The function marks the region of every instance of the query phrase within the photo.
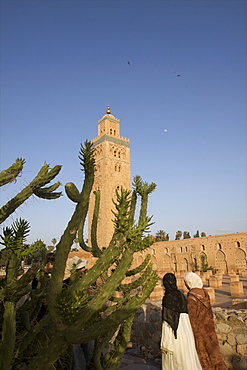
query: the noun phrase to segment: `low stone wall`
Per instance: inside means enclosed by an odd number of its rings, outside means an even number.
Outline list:
[[[230,309],[224,309],[217,307],[213,309],[215,321],[216,331],[218,337],[221,353],[229,370],[242,370],[247,369],[247,309],[238,310]],[[132,328],[131,342],[144,352],[149,353],[149,359],[160,359],[160,353],[159,349],[161,332],[161,307],[160,303],[144,303],[138,310],[135,317]]]

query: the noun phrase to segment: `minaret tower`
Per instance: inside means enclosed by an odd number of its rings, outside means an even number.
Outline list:
[[[98,122],[98,136],[92,140],[95,150],[95,165],[96,169],[93,190],[90,198],[88,224],[90,231],[94,203],[94,196],[93,191],[99,189],[100,191],[100,208],[97,234],[99,248],[107,247],[111,239],[113,231],[113,217],[112,210],[114,210],[114,205],[111,199],[115,199],[115,190],[122,188],[130,190],[131,188],[130,169],[130,140],[120,136],[120,120],[114,117],[111,113],[109,104],[106,113]],[[89,244],[90,246],[90,232],[88,234]]]

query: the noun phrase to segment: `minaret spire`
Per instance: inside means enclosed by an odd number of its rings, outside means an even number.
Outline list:
[[[107,114],[111,114],[110,104],[109,106],[108,104],[106,112]]]

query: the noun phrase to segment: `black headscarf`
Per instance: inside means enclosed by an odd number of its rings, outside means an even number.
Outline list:
[[[179,291],[177,287],[175,274],[170,273],[166,273],[163,278],[163,284],[165,288],[165,294],[163,298],[162,305],[162,321],[166,321],[171,327],[174,333],[175,338],[177,338],[177,330],[179,322],[180,313],[188,313],[187,308],[187,304],[185,296]]]

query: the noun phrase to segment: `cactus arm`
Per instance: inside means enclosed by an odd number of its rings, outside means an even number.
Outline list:
[[[99,211],[100,201],[100,190],[96,190],[98,191],[94,191],[95,199],[95,203],[93,216],[91,230],[91,240],[92,248],[93,252],[92,253],[94,257],[100,257],[102,254],[102,252],[98,246],[97,239],[97,227]]]
[[[126,276],[132,276],[137,274],[141,272],[147,265],[151,259],[151,255],[149,254],[144,258],[146,259],[142,262],[143,263],[134,269],[133,270],[129,270],[126,274]]]
[[[93,361],[94,365],[97,370],[103,370],[104,368],[101,363],[102,359],[102,353],[104,349],[109,343],[115,333],[117,329],[116,327],[112,327],[114,328],[109,328],[109,330],[106,334],[102,339],[101,341],[96,341],[95,345],[95,349],[93,355]]]
[[[32,281],[39,268],[39,266],[37,265],[33,265],[26,273],[21,276],[18,280],[16,284],[17,290],[23,289],[24,287]]]
[[[65,191],[69,199],[76,203],[79,203],[81,199],[81,195],[78,190],[74,183],[70,182],[65,185]]]
[[[23,189],[13,198],[9,201],[1,208],[0,213],[0,224],[9,216],[22,204],[37,190],[51,181],[61,171],[61,166],[58,165],[49,170],[49,166],[45,163],[35,178]]]
[[[134,190],[132,193],[130,207],[129,222],[131,226],[134,222],[134,219],[136,207],[137,199],[137,192]]]
[[[56,298],[62,289],[62,284],[67,257],[80,224],[85,222],[89,204],[89,198],[92,188],[94,180],[94,168],[95,160],[93,154],[92,144],[89,142],[85,142],[85,146],[81,146],[80,154],[81,164],[85,173],[85,178],[81,194],[81,200],[76,206],[76,208],[56,248],[56,259],[54,264],[52,278],[50,284],[50,288],[47,295],[48,309],[54,322],[59,324],[59,320],[57,319],[56,306]]]
[[[32,342],[33,340],[44,327],[48,325],[50,321],[50,319],[48,315],[46,315],[42,320],[37,323],[35,324],[37,325],[32,326],[32,330],[25,335],[24,336],[21,341],[16,352],[15,357],[16,358],[20,357],[22,354],[28,347]]]
[[[150,295],[154,288],[156,284],[157,280],[157,276],[153,271],[147,282],[143,286],[141,291],[136,295],[128,300],[122,307],[115,311],[109,316],[95,323],[86,329],[81,331],[75,326],[68,327],[65,331],[65,335],[66,341],[72,343],[76,339],[76,343],[88,342],[93,339],[104,336],[108,332],[110,327],[117,327],[119,323],[128,318],[132,314],[145,302],[146,298]]]
[[[116,236],[114,235],[110,243],[108,248],[104,250],[103,254],[102,254],[101,258],[99,258],[91,269],[87,271],[83,278],[78,281],[75,287],[71,286],[71,292],[73,293],[74,290],[85,290],[89,288],[101,275],[109,269],[112,264],[112,261],[119,256],[119,253],[121,253],[121,244],[123,241],[121,235],[118,236],[118,240],[116,240]]]
[[[61,292],[62,288],[62,284],[67,257],[74,240],[81,218],[80,215],[85,212],[84,206],[85,202],[80,202],[76,207],[76,209],[61,238],[56,248],[56,259],[54,264],[52,278],[50,284],[50,288],[47,295],[48,303],[48,307],[50,307],[50,312],[54,321],[58,323],[55,306],[56,304],[56,296]],[[89,194],[91,190],[88,189]],[[91,184],[93,184],[93,180]]]
[[[128,292],[134,289],[136,289],[140,286],[144,284],[144,283],[147,279],[152,270],[152,264],[149,264],[148,266],[141,276],[133,282],[128,284],[121,284],[118,286],[118,290],[124,292]]]
[[[10,182],[15,181],[18,175],[22,172],[25,162],[25,160],[21,158],[17,158],[15,162],[7,169],[1,172],[0,175],[0,186],[2,186]]]
[[[117,267],[109,279],[105,283],[103,286],[103,289],[99,291],[97,295],[92,299],[88,305],[89,310],[99,310],[101,307],[111,296],[125,276],[125,272],[128,268],[132,262],[134,256],[130,253],[124,253]]]
[[[85,217],[83,217],[78,227],[78,239],[80,247],[84,250],[88,252],[92,253],[92,248],[87,245],[84,240],[84,227],[86,218],[86,214]]]
[[[59,182],[56,183],[48,187],[36,189],[35,188],[34,193],[37,197],[45,199],[55,199],[59,198],[62,194],[62,192],[53,192],[62,184]]]
[[[16,327],[15,312],[14,303],[7,300],[4,304],[3,326],[2,331],[2,340],[0,344],[0,369],[7,369],[5,370],[11,369],[11,364],[14,352]]]
[[[137,192],[141,197],[141,205],[139,219],[139,224],[140,224],[145,220],[147,213],[148,198],[149,194],[155,190],[156,186],[156,184],[154,183],[148,184],[147,182],[143,182],[140,176],[136,176],[135,181],[135,188]]]
[[[95,313],[101,309],[101,308],[114,292],[119,284],[125,276],[125,272],[131,264],[133,257],[131,253],[124,253],[116,269],[109,278],[98,291],[96,295],[93,296],[86,306],[82,311],[80,316],[75,323],[78,327],[84,327],[88,321],[92,318]]]
[[[30,361],[29,365],[25,368],[28,370],[38,370],[36,369],[43,370],[54,369],[53,365],[67,348],[69,344],[65,342],[63,335],[61,332],[55,332],[53,338],[49,341],[49,345],[42,348],[34,359]]]
[[[129,341],[131,332],[131,328],[134,317],[134,314],[131,314],[121,325],[118,334],[114,342],[106,354],[103,358],[103,360],[104,368],[108,370],[115,370],[120,363],[123,355],[126,349],[128,341]]]
[[[8,288],[9,289],[15,285],[16,285],[16,279],[17,273],[19,266],[19,260],[18,256],[14,253],[11,253],[11,257],[8,262],[6,269],[6,284]]]

